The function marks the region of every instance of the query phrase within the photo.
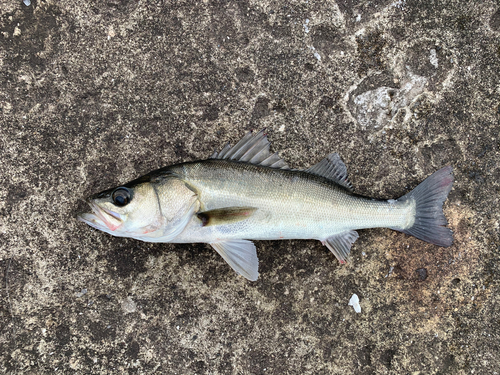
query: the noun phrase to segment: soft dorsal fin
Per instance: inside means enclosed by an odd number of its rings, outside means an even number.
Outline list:
[[[346,166],[337,153],[332,153],[318,163],[304,171],[306,172],[327,178],[346,188],[352,192],[352,186],[348,179],[347,174],[347,170]]]
[[[214,152],[210,158],[213,159],[225,159],[246,162],[253,164],[271,167],[280,169],[289,169],[287,163],[276,154],[278,153],[270,154],[270,144],[267,139],[267,135],[264,129],[252,136],[252,132],[248,132],[236,145],[232,147],[228,144],[219,152]]]

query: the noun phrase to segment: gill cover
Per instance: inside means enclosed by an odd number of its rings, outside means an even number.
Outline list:
[[[162,219],[162,224],[141,236],[133,236],[137,239],[149,242],[170,242],[182,232],[192,217],[199,207],[199,203],[197,195],[194,191],[187,187],[185,183],[176,177],[169,177],[151,183],[157,199],[159,213]]]

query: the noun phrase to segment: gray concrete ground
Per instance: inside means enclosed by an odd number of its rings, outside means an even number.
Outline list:
[[[500,374],[499,219],[500,18],[499,1],[338,0],[334,1],[169,1],[119,0],[95,1],[16,1],[0,0],[0,152],[0,372],[11,374],[72,373],[113,374]],[[237,276],[207,244],[151,244],[108,236],[74,220],[76,213],[85,208],[82,198],[168,164],[204,158],[229,141],[236,142],[248,129],[267,128],[272,145],[293,168],[308,167],[332,151],[339,152],[348,166],[350,178],[358,193],[380,198],[400,197],[441,166],[453,164],[456,182],[444,207],[456,240],[452,247],[440,248],[387,229],[363,230],[352,251],[352,262],[342,267],[319,241],[257,241],[261,263],[259,280],[253,283]],[[358,294],[363,312],[356,314],[348,302],[352,294]]]

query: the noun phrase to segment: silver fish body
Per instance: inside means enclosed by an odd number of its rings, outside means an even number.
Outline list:
[[[301,171],[285,170],[226,160],[206,160],[198,162],[183,164],[169,168],[178,176],[197,192],[201,206],[199,211],[203,212],[230,207],[251,207],[257,209],[247,219],[227,224],[200,226],[200,220],[195,214],[182,233],[171,242],[213,242],[218,239],[222,240],[239,239],[266,240],[293,239],[317,239],[323,241],[335,234],[357,229],[384,227],[404,229],[413,224],[414,216],[415,202],[391,202],[372,199],[352,194],[348,190],[326,178]]]
[[[357,229],[385,227],[401,231],[440,246],[449,246],[452,242],[452,233],[446,226],[442,205],[452,187],[453,179],[451,167],[445,167],[432,175],[411,192],[397,200],[376,200],[354,194],[349,183],[345,165],[337,154],[331,154],[316,165],[304,171],[289,169],[285,162],[275,154],[270,154],[266,135],[262,132],[255,135],[248,134],[232,148],[228,146],[207,160],[183,163],[160,169],[122,186],[104,191],[87,199],[94,213],[80,214],[79,219],[96,228],[116,236],[123,236],[151,242],[191,243],[195,242],[208,243],[221,255],[236,272],[251,280],[258,278],[258,262],[255,247],[250,240],[317,239],[329,248],[342,264],[347,259],[351,246],[358,237]]]

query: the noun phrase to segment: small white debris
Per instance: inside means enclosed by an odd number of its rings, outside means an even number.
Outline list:
[[[310,21],[309,19],[306,19],[304,25],[303,23],[304,31],[305,33],[309,33],[310,30],[309,29],[308,25]]]
[[[430,58],[430,62],[437,70],[438,66],[438,59],[436,49],[431,49],[430,51],[430,55],[429,60]]]
[[[394,269],[395,268],[391,266],[388,273],[385,277],[386,278],[391,275]]]
[[[392,7],[396,7],[402,9],[403,9],[406,4],[405,5],[406,1],[407,0],[399,0],[391,4]]]
[[[24,5],[26,6],[30,6],[31,5],[31,1],[29,0],[23,0]]]
[[[83,296],[87,293],[87,289],[82,289],[81,291],[76,293],[76,297],[79,298]]]
[[[14,29],[13,36],[17,36],[21,35],[21,31],[19,27],[16,26]]]
[[[360,313],[361,311],[361,307],[359,303],[359,297],[355,294],[353,294],[348,304],[349,306],[353,306],[354,309],[356,313]]]
[[[122,301],[121,306],[125,314],[132,313],[133,313],[137,310],[137,306],[130,296],[125,299],[127,300]]]
[[[279,129],[277,130],[280,132],[284,132],[285,130],[285,125],[281,125]]]
[[[308,47],[312,52],[313,50],[313,54],[315,58],[319,61],[321,61],[321,56],[316,50],[314,46],[308,46]]]
[[[107,39],[109,40],[117,35],[115,34],[117,33],[115,33],[113,25],[110,25],[107,30]]]
[[[358,14],[356,17],[356,22],[360,22],[361,20],[361,14]]]

